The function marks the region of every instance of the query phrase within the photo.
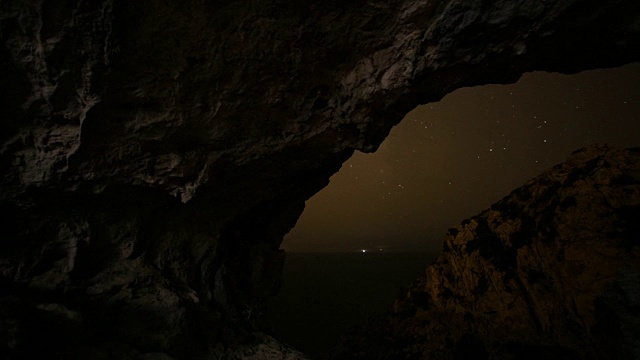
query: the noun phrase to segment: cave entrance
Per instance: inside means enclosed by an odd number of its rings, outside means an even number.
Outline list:
[[[340,334],[391,303],[398,288],[416,277],[439,249],[447,228],[479,212],[554,164],[563,162],[573,150],[597,143],[620,147],[640,146],[640,63],[613,69],[589,71],[572,76],[541,72],[525,74],[518,83],[511,85],[490,85],[457,90],[439,102],[418,107],[406,116],[374,154],[356,153],[331,180],[330,185],[310,199],[298,224],[285,239],[283,247],[288,253],[281,294],[271,305],[269,314],[276,337],[317,358],[339,340]],[[375,259],[371,253],[395,253]]]

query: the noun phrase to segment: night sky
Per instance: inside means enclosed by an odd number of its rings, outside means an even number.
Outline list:
[[[331,179],[331,183],[307,202],[305,211],[294,229],[285,237],[283,248],[288,251],[318,252],[323,251],[426,251],[439,250],[446,230],[462,220],[478,213],[551,166],[564,161],[574,150],[596,143],[620,147],[640,146],[640,64],[632,64],[621,68],[591,71],[573,75],[564,75],[540,72],[525,74],[518,83],[511,85],[493,85],[461,89],[449,94],[442,101],[417,107],[396,127],[375,154],[356,153]]]

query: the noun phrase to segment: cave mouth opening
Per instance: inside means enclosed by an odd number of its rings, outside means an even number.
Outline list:
[[[596,143],[619,147],[639,146],[640,120],[640,62],[618,68],[588,71],[573,75],[539,72],[526,74],[514,85],[490,85],[456,90],[439,102],[420,106],[406,116],[374,154],[355,153],[331,179],[330,185],[307,201],[306,209],[295,228],[286,236],[282,246],[287,252],[281,293],[269,301],[264,328],[280,340],[316,358],[321,358],[340,341],[341,335],[360,326],[364,320],[381,315],[393,302],[399,288],[415,279],[437,255],[447,228],[477,213],[548,168],[563,161],[574,150]]]
[[[288,252],[425,251],[439,251],[442,238],[447,228],[479,212],[550,167],[565,160],[573,151],[596,143],[619,147],[639,146],[640,123],[637,118],[640,113],[640,62],[617,68],[587,71],[571,75],[541,72],[527,73],[515,84],[478,86],[454,91],[439,102],[420,106],[408,114],[373,154],[355,153],[331,179],[329,185],[306,202],[306,208],[294,229],[285,237],[282,247]]]

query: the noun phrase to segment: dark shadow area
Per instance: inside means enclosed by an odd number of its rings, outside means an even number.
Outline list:
[[[438,255],[435,253],[354,252],[350,253],[289,253],[285,262],[282,288],[280,294],[268,303],[268,309],[263,318],[264,328],[280,340],[307,354],[314,359],[326,357],[329,351],[337,346],[343,335],[364,326],[368,319],[383,316],[393,302],[402,286],[407,285],[421,274],[427,266]]]

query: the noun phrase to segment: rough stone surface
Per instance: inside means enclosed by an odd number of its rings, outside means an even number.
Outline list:
[[[98,0],[94,1],[4,0],[0,9],[0,229],[0,358],[54,358],[134,359],[140,356],[192,359],[219,359],[239,347],[262,342],[252,323],[263,297],[277,291],[284,254],[278,250],[283,235],[293,227],[307,199],[327,184],[329,178],[354,151],[374,151],[395,123],[417,104],[437,100],[457,87],[515,81],[524,71],[543,70],[570,72],[640,61],[640,3],[634,0],[594,1],[581,0],[519,1],[417,0],[329,1],[319,2],[267,0],[212,1],[194,0]]]
[[[391,339],[384,350],[371,354],[364,345],[360,345],[361,358],[369,358],[416,359],[637,359],[640,349],[640,227],[640,148],[625,150],[594,146],[576,152],[563,163],[537,177],[478,215],[449,230],[440,257],[427,268],[425,276],[415,281],[396,302],[388,322],[382,325]]]

